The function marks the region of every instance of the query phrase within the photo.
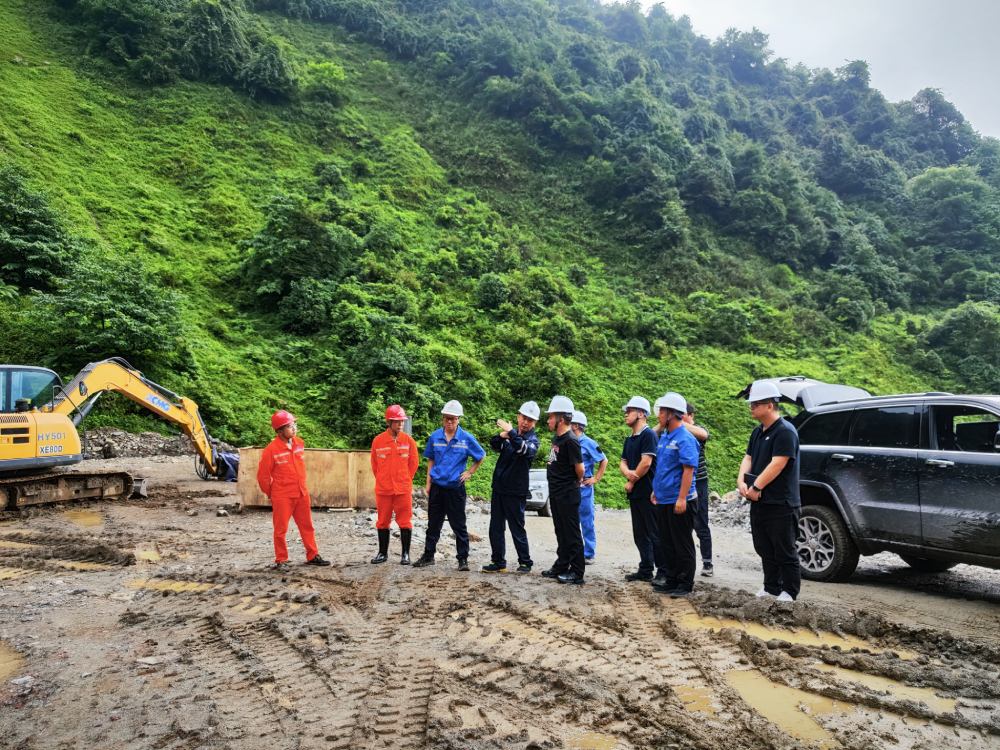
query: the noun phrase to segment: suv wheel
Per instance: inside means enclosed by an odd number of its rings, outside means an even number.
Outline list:
[[[544,517],[551,517],[551,510],[550,499],[546,497],[546,501],[544,505],[538,509],[538,515]]]
[[[857,567],[859,552],[836,510],[823,506],[810,505],[802,508],[798,526],[797,545],[802,577],[811,580],[830,582],[846,581]]]
[[[918,571],[930,573],[934,573],[943,572],[954,567],[958,563],[923,558],[900,554],[899,557],[908,565],[912,568]]]

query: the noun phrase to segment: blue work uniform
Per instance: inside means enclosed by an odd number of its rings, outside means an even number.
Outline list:
[[[596,553],[596,540],[594,490],[593,486],[581,486],[580,522],[584,545],[584,557],[588,559],[593,558]],[[578,438],[584,465],[584,478],[591,478],[594,474],[595,467],[607,458],[597,442],[585,434],[581,434]]]
[[[456,538],[457,558],[466,561],[469,551],[469,541],[466,522],[466,488],[459,476],[466,470],[468,459],[479,462],[485,456],[485,452],[475,438],[461,427],[457,425],[455,435],[448,441],[443,428],[436,429],[428,439],[423,456],[434,461],[430,474],[431,485],[428,497],[428,525],[425,538],[425,556],[433,558],[443,525],[446,517]]]
[[[663,550],[665,590],[689,592],[693,589],[696,560],[696,554],[693,533],[698,500],[693,471],[689,488],[685,496],[687,504],[685,512],[679,514],[675,512],[682,484],[684,468],[689,467],[696,471],[699,456],[698,442],[682,423],[672,431],[663,431],[658,440],[656,466],[653,481],[653,492],[656,498],[661,545]]]

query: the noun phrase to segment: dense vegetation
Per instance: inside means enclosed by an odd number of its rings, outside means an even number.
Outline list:
[[[5,323],[0,359],[49,365],[69,375],[91,358],[118,354],[202,404],[214,433],[239,443],[262,439],[267,411],[281,404],[299,412],[313,444],[366,446],[388,401],[401,401],[415,414],[418,437],[430,430],[442,401],[456,396],[467,405],[469,427],[483,436],[524,399],[567,393],[591,414],[592,430],[614,457],[622,436],[618,408],[634,391],[653,397],[672,387],[696,402],[716,436],[709,453],[725,488],[749,427],[744,407],[729,397],[752,377],[799,373],[861,385],[878,392],[927,387],[1000,392],[1000,141],[980,137],[940,92],[928,89],[897,105],[872,88],[864,61],[816,72],[772,58],[764,33],[731,31],[713,43],[659,8],[569,0],[55,0],[43,11],[25,0],[0,0],[0,29],[15,55],[0,62],[0,319]],[[107,418],[138,425],[142,419],[121,406]]]

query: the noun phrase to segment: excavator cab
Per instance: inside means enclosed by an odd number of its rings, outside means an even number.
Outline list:
[[[55,395],[62,387],[62,381],[56,373],[46,368],[16,365],[0,365],[0,413],[6,414],[29,411],[33,408],[40,408],[44,405],[51,403]]]

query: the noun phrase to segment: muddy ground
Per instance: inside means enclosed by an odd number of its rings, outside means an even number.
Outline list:
[[[560,586],[537,575],[485,575],[475,570],[489,560],[488,513],[470,505],[473,573],[456,571],[451,538],[442,540],[436,567],[418,570],[396,564],[397,539],[389,565],[368,565],[374,546],[373,519],[368,512],[316,512],[320,548],[333,567],[271,572],[270,514],[235,511],[235,485],[197,481],[189,458],[159,456],[90,463],[150,477],[151,496],[143,501],[52,509],[0,520],[0,748],[269,748],[727,748],[1000,748],[1000,572],[964,566],[940,575],[914,574],[889,554],[864,560],[851,584],[805,584],[800,602],[785,606],[752,598],[761,581],[747,533],[737,525],[715,527],[717,575],[699,580],[691,601],[672,601],[621,578],[636,562],[625,511],[598,512],[599,555],[584,587]],[[552,562],[554,543],[550,520],[531,516],[528,525],[537,572]],[[425,514],[418,512],[414,551],[419,553]],[[293,528],[289,545],[300,558],[301,548]]]

